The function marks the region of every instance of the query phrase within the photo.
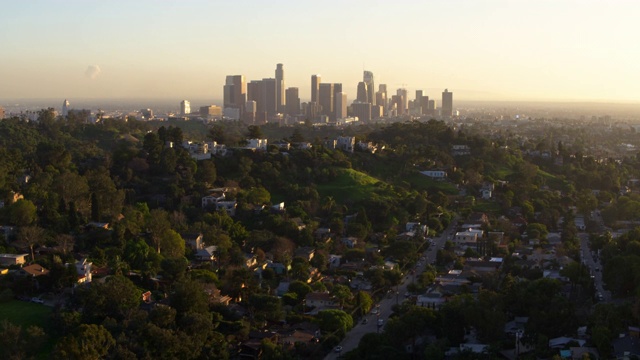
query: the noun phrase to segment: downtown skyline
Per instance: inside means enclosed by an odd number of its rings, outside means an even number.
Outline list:
[[[640,32],[634,22],[640,5],[629,1],[604,2],[596,0],[523,2],[501,0],[487,1],[439,1],[427,2],[406,0],[397,2],[365,1],[315,3],[280,1],[269,7],[258,1],[224,2],[187,1],[183,2],[117,1],[11,2],[0,5],[0,43],[4,56],[0,58],[0,99],[39,98],[113,98],[210,99],[212,103],[222,101],[226,75],[241,74],[248,80],[273,77],[273,64],[282,63],[286,66],[286,87],[297,87],[302,101],[310,100],[310,75],[321,74],[323,82],[342,83],[351,103],[356,97],[363,70],[373,71],[376,84],[387,84],[390,91],[404,87],[411,93],[420,89],[432,97],[447,88],[455,92],[457,100],[522,101],[593,101],[638,102],[640,98],[640,47],[632,41]]]

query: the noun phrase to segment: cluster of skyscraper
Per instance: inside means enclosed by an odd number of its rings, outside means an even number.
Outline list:
[[[368,70],[363,72],[363,81],[358,84],[356,100],[348,107],[346,94],[341,83],[322,83],[320,75],[311,75],[311,97],[309,103],[301,103],[297,86],[285,88],[285,81],[283,64],[277,64],[274,78],[265,78],[247,83],[243,75],[231,75],[226,77],[223,94],[224,116],[231,119],[238,119],[250,124],[260,124],[289,117],[298,120],[309,120],[322,123],[336,122],[350,117],[358,117],[360,121],[368,121],[386,116],[414,115],[418,116],[427,115],[449,117],[453,115],[452,93],[446,90],[442,94],[442,108],[438,115],[436,102],[423,94],[421,90],[416,91],[416,98],[409,101],[407,90],[402,88],[389,98],[386,84],[380,84],[377,92],[375,92],[374,74]]]

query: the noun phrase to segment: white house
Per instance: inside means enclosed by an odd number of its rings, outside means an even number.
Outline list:
[[[91,274],[92,263],[87,261],[87,259],[83,259],[81,260],[76,262],[75,265],[77,271],[78,277],[78,281],[76,281],[80,284],[86,283],[90,283],[92,280],[92,272]]]
[[[337,138],[336,145],[336,149],[338,149],[349,152],[353,152],[354,151],[355,143],[355,137],[343,137],[341,136]]]
[[[446,178],[447,174],[444,170],[427,170],[425,171],[420,171],[420,173],[431,178],[436,179],[442,179]]]
[[[219,210],[225,210],[229,216],[235,216],[236,211],[237,203],[234,199],[233,201],[220,201],[215,204],[216,206],[216,211]]]
[[[478,233],[479,232],[470,230],[471,231],[468,231],[456,232],[454,239],[457,243],[461,244],[468,243],[476,243],[478,238]]]
[[[487,200],[491,199],[492,197],[492,191],[488,189],[482,189],[481,191],[481,195],[482,199]]]
[[[217,246],[209,246],[204,248],[197,251],[196,255],[196,259],[200,261],[212,261],[216,260],[215,253],[217,250]]]
[[[267,139],[249,139],[246,147],[250,149],[266,151],[267,149],[267,143],[268,143]]]

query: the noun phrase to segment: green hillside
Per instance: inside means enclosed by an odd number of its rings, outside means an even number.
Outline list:
[[[351,169],[339,169],[339,175],[331,182],[318,185],[317,189],[321,197],[331,196],[341,202],[345,202],[349,201],[356,202],[369,198],[393,196],[393,194],[387,184],[379,180],[364,173]]]

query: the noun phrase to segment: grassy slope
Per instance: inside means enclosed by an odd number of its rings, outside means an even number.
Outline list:
[[[24,328],[34,325],[39,326],[44,328],[49,316],[52,311],[49,307],[43,305],[21,301],[15,300],[0,304],[0,321],[5,319],[17,325],[20,325]]]
[[[429,193],[436,193],[440,191],[445,194],[454,195],[458,193],[456,186],[446,181],[437,181],[430,178],[422,174],[418,173],[414,173],[405,177],[403,180],[409,183],[413,189],[421,191],[426,191]]]
[[[370,198],[382,195],[391,195],[390,191],[385,190],[383,186],[379,186],[384,184],[377,179],[366,174],[352,169],[340,169],[338,177],[330,183],[323,184],[319,184],[317,188],[321,198],[331,196],[339,202],[343,202],[348,201],[357,202],[367,198]]]

